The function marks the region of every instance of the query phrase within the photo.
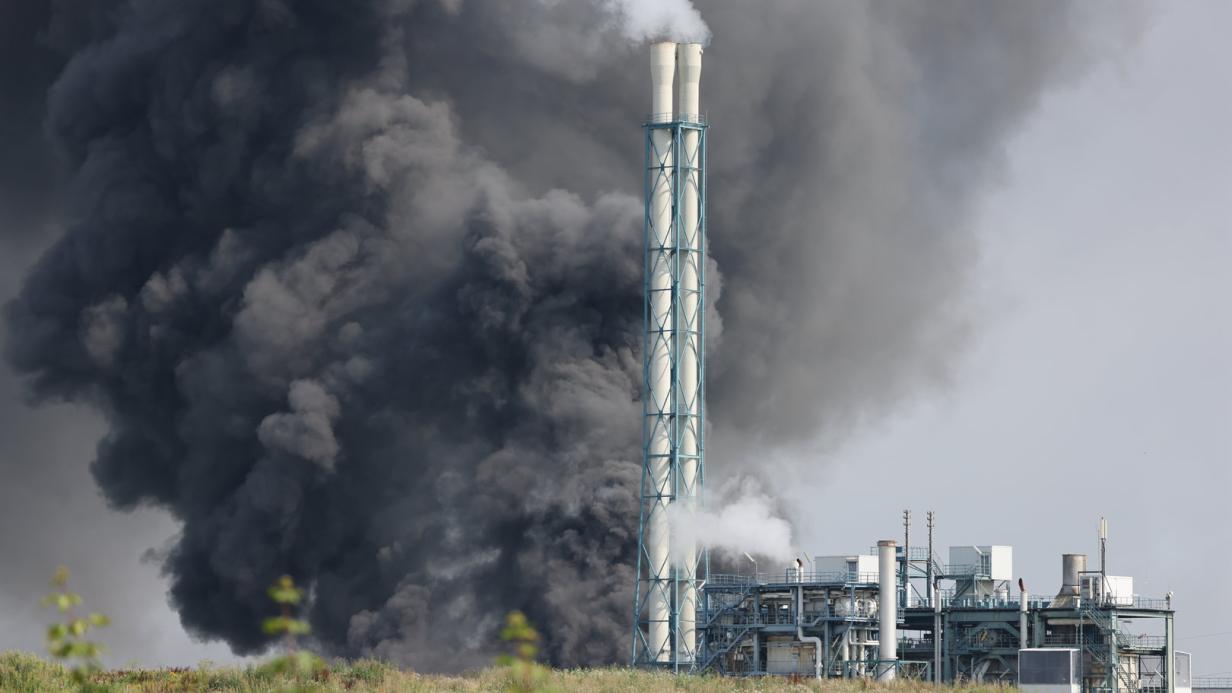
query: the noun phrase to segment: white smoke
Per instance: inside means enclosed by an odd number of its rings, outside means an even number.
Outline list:
[[[796,553],[791,524],[778,510],[774,499],[752,478],[738,478],[720,487],[703,508],[691,509],[681,502],[669,505],[668,516],[673,552],[684,547],[700,546],[739,557],[745,552],[783,561],[791,560]],[[674,555],[672,560],[679,560],[683,555]]]
[[[624,36],[634,42],[643,42],[648,40],[665,39],[682,42],[708,43],[711,33],[700,13],[689,0],[601,0],[604,9],[618,19]]]

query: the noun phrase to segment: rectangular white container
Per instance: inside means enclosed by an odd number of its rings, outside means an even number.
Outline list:
[[[815,556],[814,561],[815,571],[820,575],[841,574],[846,575],[845,580],[849,582],[872,583],[877,583],[879,579],[879,570],[878,557],[874,555],[848,555],[846,556]]]
[[[949,554],[951,570],[961,567],[969,567],[979,575],[984,576],[996,581],[1013,579],[1012,552],[1012,547],[1003,545],[990,545],[980,546],[969,545],[965,546],[951,546]]]

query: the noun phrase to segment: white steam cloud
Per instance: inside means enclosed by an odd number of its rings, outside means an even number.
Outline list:
[[[619,20],[623,35],[630,40],[636,42],[659,39],[668,39],[680,42],[708,43],[711,33],[700,13],[689,0],[602,0],[603,8]]]
[[[740,556],[745,552],[783,561],[790,561],[796,554],[791,525],[778,510],[775,500],[750,478],[743,478],[724,484],[709,500],[706,507],[692,510],[679,503],[669,506],[668,515],[672,547],[702,546],[734,556]],[[673,561],[681,557],[673,555]]]

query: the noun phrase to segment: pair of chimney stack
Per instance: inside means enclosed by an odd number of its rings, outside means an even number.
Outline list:
[[[700,122],[699,88],[702,59],[702,46],[698,43],[683,43],[662,42],[651,45],[652,101],[651,122],[670,122],[674,120],[689,122]],[[674,105],[673,87],[678,80],[678,90]]]

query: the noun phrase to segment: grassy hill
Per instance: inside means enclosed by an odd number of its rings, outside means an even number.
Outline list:
[[[302,683],[255,668],[138,669],[107,671],[94,675],[91,682],[104,690],[120,693],[169,693],[177,691],[300,691],[414,692],[425,691],[498,691],[519,690],[508,669],[494,668],[466,676],[419,675],[370,660],[332,666],[328,673]],[[937,690],[930,684],[906,681],[884,684],[859,681],[793,682],[780,678],[757,680],[728,679],[711,676],[678,676],[620,668],[548,670],[543,689],[568,693],[667,691],[679,693],[717,693],[721,691],[823,691],[837,693],[878,690],[906,693]],[[0,691],[15,692],[73,691],[77,690],[67,669],[25,652],[0,654]],[[1005,690],[990,686],[971,686],[946,689],[968,693]]]

